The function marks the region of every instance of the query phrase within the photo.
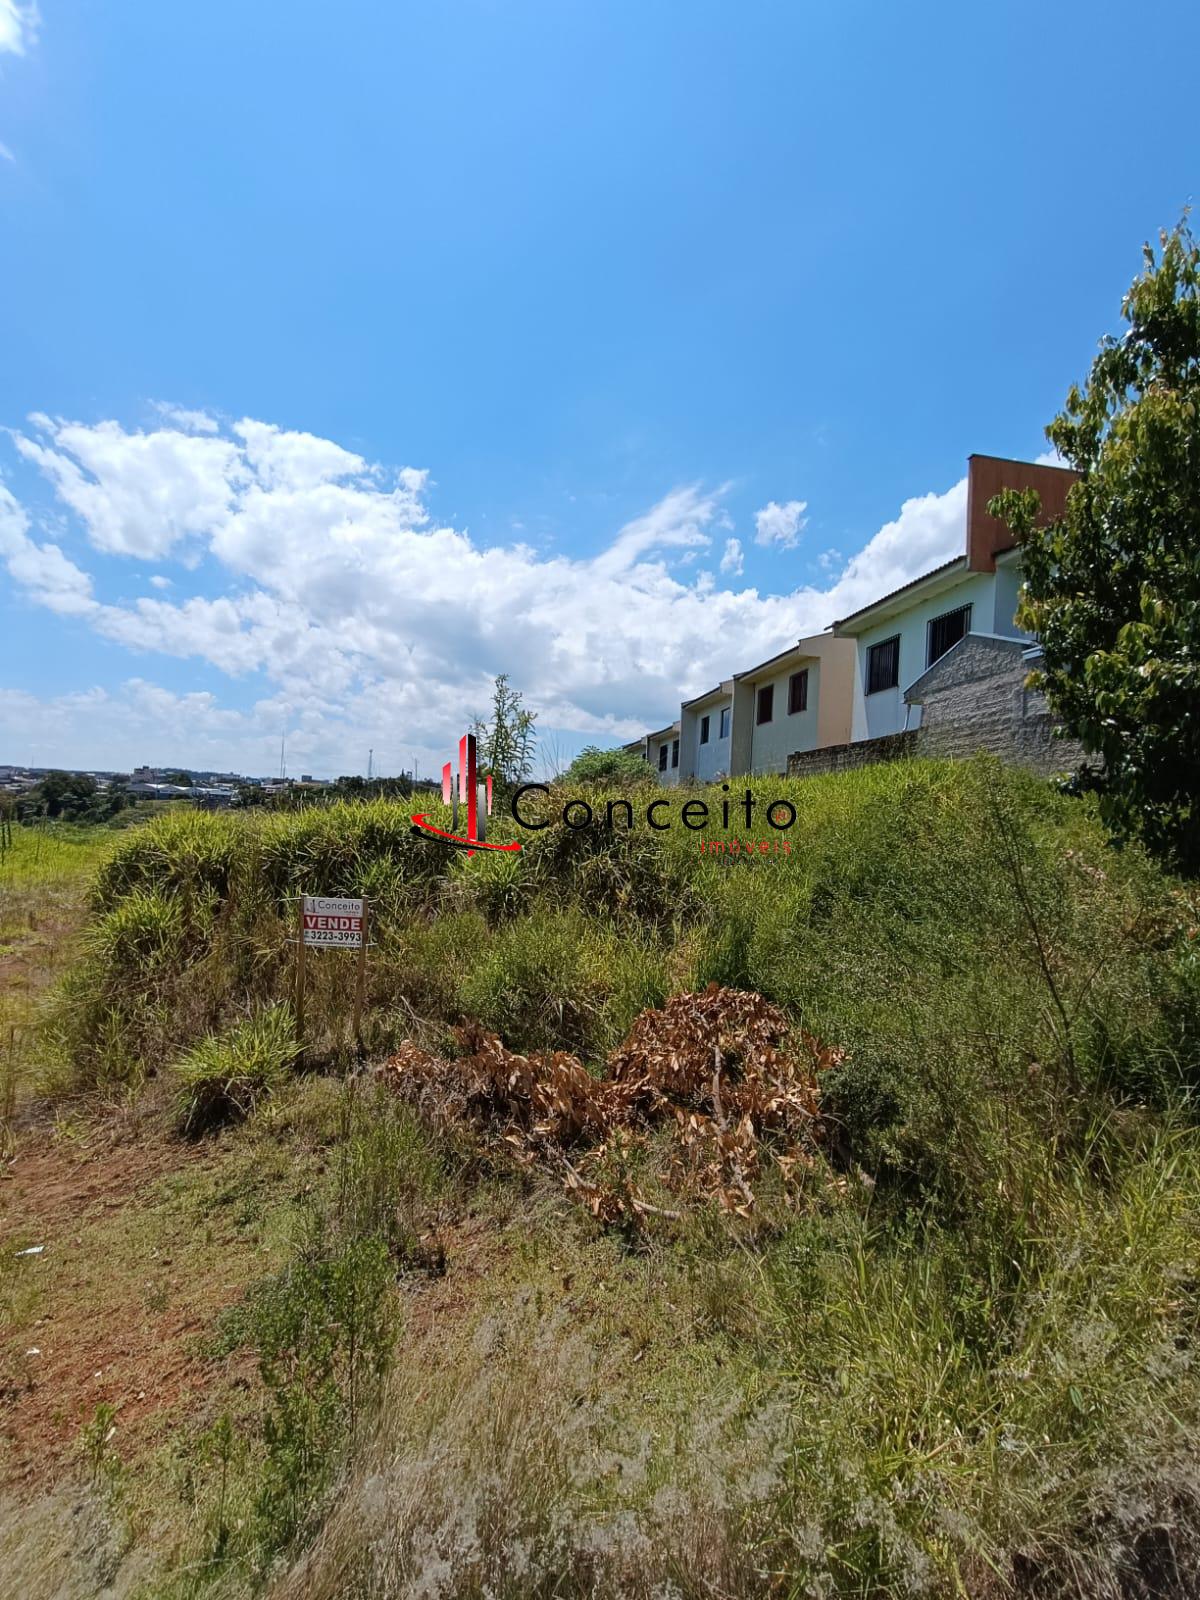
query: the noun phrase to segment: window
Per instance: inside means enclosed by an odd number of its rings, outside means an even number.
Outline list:
[[[932,619],[927,626],[927,666],[932,665],[970,631],[971,606],[967,605]]]
[[[710,727],[710,717],[706,715],[700,719],[699,740],[701,745],[709,743]]]
[[[893,637],[869,647],[867,653],[866,694],[872,694],[898,686],[900,636]]]
[[[808,669],[803,669],[791,675],[789,679],[788,704],[788,711],[789,715],[800,713],[807,709],[808,701]]]
[[[665,742],[659,746],[658,759],[658,768],[660,772],[667,770],[668,747]]]
[[[671,768],[677,768],[679,763],[679,740],[675,739],[672,743],[671,748]]]
[[[770,722],[773,717],[773,706],[774,684],[762,686],[758,691],[757,696],[756,725],[762,725]]]
[[[730,726],[730,707],[725,707],[720,710],[719,727],[719,738],[724,739],[728,737]]]

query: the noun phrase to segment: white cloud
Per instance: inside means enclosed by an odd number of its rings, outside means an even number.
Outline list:
[[[219,421],[205,411],[190,409],[166,402],[158,401],[153,403],[153,407],[166,421],[187,432],[205,434],[215,434],[219,432]]]
[[[91,578],[64,556],[57,544],[38,545],[28,534],[29,518],[4,484],[0,484],[0,555],[13,581],[37,603],[57,612],[65,614],[87,612],[93,607]]]
[[[159,590],[165,590],[172,587],[172,580],[164,574],[154,574],[149,579],[151,586]]]
[[[6,144],[0,141],[0,158],[14,164],[16,159],[13,153]]]
[[[711,572],[686,569],[679,558],[705,551],[726,522],[721,490],[682,485],[620,528],[590,557],[547,554],[522,543],[481,548],[462,530],[430,523],[427,472],[412,467],[386,472],[332,441],[246,419],[225,435],[166,426],[144,434],[109,421],[91,425],[36,417],[40,438],[17,436],[17,449],[43,472],[88,542],[108,554],[181,559],[177,600],[164,597],[166,573],[155,573],[156,596],[118,605],[97,599],[90,577],[54,543],[35,540],[28,516],[10,495],[0,502],[1,554],[15,583],[36,603],[80,616],[95,632],[132,650],[206,662],[232,677],[261,673],[272,686],[275,739],[284,716],[292,716],[316,770],[358,770],[358,745],[435,755],[455,739],[468,715],[487,706],[493,676],[507,671],[547,726],[613,742],[668,719],[683,698],[821,628],[963,549],[966,479],[944,494],[915,498],[824,586],[773,594],[716,587]],[[740,570],[741,542],[729,537],[719,565],[727,573]],[[775,508],[798,533],[804,503]],[[185,563],[206,556],[203,594]]]
[[[362,458],[343,449],[335,443],[304,432],[289,432],[270,424],[244,419],[233,426],[233,431],[243,442],[244,455],[263,488],[305,490],[324,483],[362,475],[367,465]]]
[[[755,539],[759,545],[777,545],[783,548],[794,547],[805,524],[804,514],[807,509],[807,502],[794,500],[783,504],[772,501],[755,513],[756,534]]]
[[[0,0],[0,53],[12,53],[23,55],[36,41],[40,18],[37,5],[33,3],[23,3],[19,0]]]
[[[34,420],[50,438],[48,445],[18,434],[17,449],[45,473],[66,505],[79,516],[92,543],[101,551],[150,558],[161,557],[188,536],[212,534],[228,516],[237,492],[248,480],[246,464],[234,443],[211,437],[195,437],[173,429],[126,433],[115,421],[89,426],[40,418]]]

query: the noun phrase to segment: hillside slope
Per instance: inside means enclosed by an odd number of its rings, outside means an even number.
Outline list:
[[[172,1166],[105,1234],[113,1273],[130,1271],[129,1241],[190,1218],[185,1280],[162,1291],[189,1301],[192,1399],[173,1400],[170,1436],[139,1423],[125,1374],[92,1414],[61,1420],[83,1443],[82,1504],[108,1528],[106,1583],[152,1595],[693,1596],[1186,1593],[1195,1579],[1200,1140],[1192,1124],[1200,1061],[1200,947],[1196,898],[1131,851],[1112,851],[1086,803],[993,765],[916,763],[764,788],[797,811],[784,835],[761,819],[723,835],[791,849],[701,851],[713,831],[567,828],[552,822],[510,856],[445,852],[412,836],[404,808],[383,804],[264,816],[170,815],[121,839],[93,882],[85,942],[40,1034],[46,1090],[85,1107],[92,1139],[115,1099]],[[369,894],[376,912],[361,1063],[346,1028],[354,962],[334,953],[310,959],[305,1039],[293,1034],[290,936],[296,892]],[[48,1511],[72,1457],[59,1448],[56,1471],[20,1493],[2,1545],[8,1571],[36,1593]],[[35,1342],[18,1262],[6,1248],[10,1351]],[[35,1374],[11,1385],[4,1431],[19,1442],[25,1415],[49,1415]],[[48,1592],[85,1593],[96,1574],[63,1554]],[[15,1162],[38,1159],[33,1126]]]

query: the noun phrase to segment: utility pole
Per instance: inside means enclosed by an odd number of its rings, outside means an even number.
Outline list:
[[[367,779],[369,783],[373,777],[373,747],[369,749],[368,762],[368,766]]]

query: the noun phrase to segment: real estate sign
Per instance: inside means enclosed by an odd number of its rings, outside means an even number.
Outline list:
[[[359,950],[363,945],[364,901],[360,898],[304,896],[302,904],[303,943],[307,946],[328,947]]]

